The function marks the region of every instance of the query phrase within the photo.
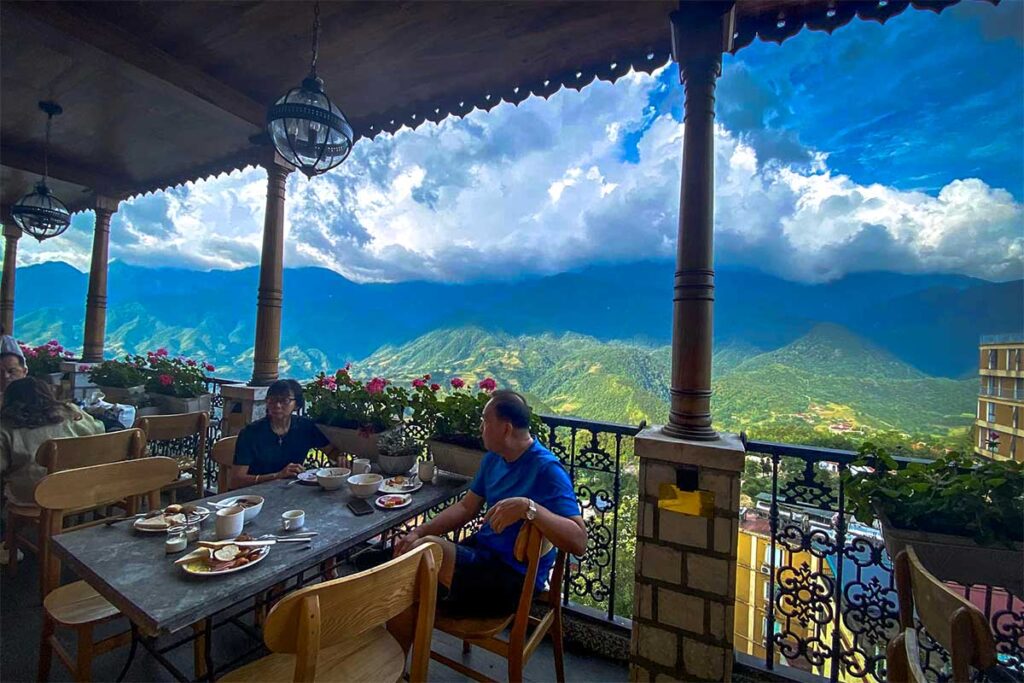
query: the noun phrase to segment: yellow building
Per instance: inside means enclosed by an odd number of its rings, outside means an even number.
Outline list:
[[[999,459],[1011,459],[1024,462],[1024,425],[1021,421],[1024,410],[1024,334],[982,337],[979,347],[979,365],[980,385],[977,415],[975,453],[983,457]]]

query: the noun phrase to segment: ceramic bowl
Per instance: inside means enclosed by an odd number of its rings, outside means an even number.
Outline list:
[[[341,487],[345,482],[351,473],[351,469],[339,467],[332,467],[330,468],[323,468],[316,470],[316,482],[325,490],[335,490]]]
[[[363,498],[368,498],[374,496],[377,492],[383,478],[380,474],[365,473],[365,474],[352,475],[348,477],[348,484],[353,495]]]

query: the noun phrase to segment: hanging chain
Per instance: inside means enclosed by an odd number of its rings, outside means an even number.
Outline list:
[[[320,30],[320,9],[319,0],[314,3],[314,17],[313,34],[311,48],[311,72],[315,74],[318,57],[318,46]]]
[[[44,186],[48,178],[48,151],[50,142],[51,128],[53,114],[48,112],[47,113],[47,117],[45,133],[44,160]]]

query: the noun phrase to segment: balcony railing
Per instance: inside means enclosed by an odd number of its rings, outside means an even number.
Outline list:
[[[785,444],[752,441],[747,443],[748,454],[765,456],[771,491],[762,510],[767,518],[768,603],[764,640],[764,667],[774,671],[790,666],[833,680],[858,680],[885,681],[885,651],[888,641],[899,632],[899,612],[892,565],[877,529],[857,523],[846,511],[842,475],[857,456],[853,452]],[[994,635],[1001,664],[1020,677],[1024,677],[1024,604],[997,586],[975,586],[958,588],[987,615]],[[922,639],[926,671],[938,681],[948,680],[948,655],[924,632]]]

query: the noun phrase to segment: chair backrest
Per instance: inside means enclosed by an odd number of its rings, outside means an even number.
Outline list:
[[[214,443],[211,449],[210,454],[212,458],[218,465],[218,492],[223,493],[231,490],[230,470],[234,463],[235,448],[238,436],[231,436],[219,439]]]
[[[138,458],[144,453],[146,439],[144,433],[136,428],[91,436],[61,438],[49,440],[40,445],[36,453],[36,462],[47,469],[50,474],[62,471]]]
[[[146,435],[147,440],[151,442],[190,437],[198,434],[199,438],[198,448],[205,452],[207,429],[209,422],[209,415],[205,412],[194,412],[168,415],[145,416],[138,418],[133,426],[142,430]]]
[[[285,597],[272,608],[264,627],[264,641],[272,652],[296,654],[295,681],[311,681],[315,679],[317,651],[358,635],[374,627],[391,621],[411,610],[415,612],[415,635],[412,645],[411,682],[422,681],[426,678],[436,601],[437,574],[442,560],[442,550],[436,543],[425,543],[402,556],[367,571],[301,589]],[[409,643],[397,638],[408,653]]]
[[[929,683],[921,664],[921,653],[916,630],[912,628],[907,628],[887,644],[886,667],[887,683]]]
[[[895,563],[896,585],[900,603],[900,623],[905,630],[914,628],[914,611],[931,637],[950,653],[954,680],[970,680],[969,667],[984,671],[996,664],[994,641],[983,613],[967,600],[955,593],[923,567],[913,547],[909,546],[898,554]]]
[[[44,572],[44,594],[57,587],[60,580],[60,561],[49,549],[49,538],[61,532],[65,512],[102,506],[130,498],[129,512],[135,510],[138,497],[148,495],[150,510],[159,507],[159,489],[177,479],[179,468],[172,458],[155,457],[133,459],[56,472],[43,478],[35,488],[35,503],[41,508],[40,531],[41,558]],[[104,520],[98,520],[84,526],[100,523]]]
[[[522,526],[517,536],[513,552],[515,559],[526,564],[527,568],[523,588],[512,625],[509,641],[512,646],[521,646],[525,640],[534,594],[540,559],[554,547],[537,526],[527,520]],[[553,610],[561,610],[560,591],[567,558],[565,551],[559,549],[552,570],[547,598],[548,607]]]

